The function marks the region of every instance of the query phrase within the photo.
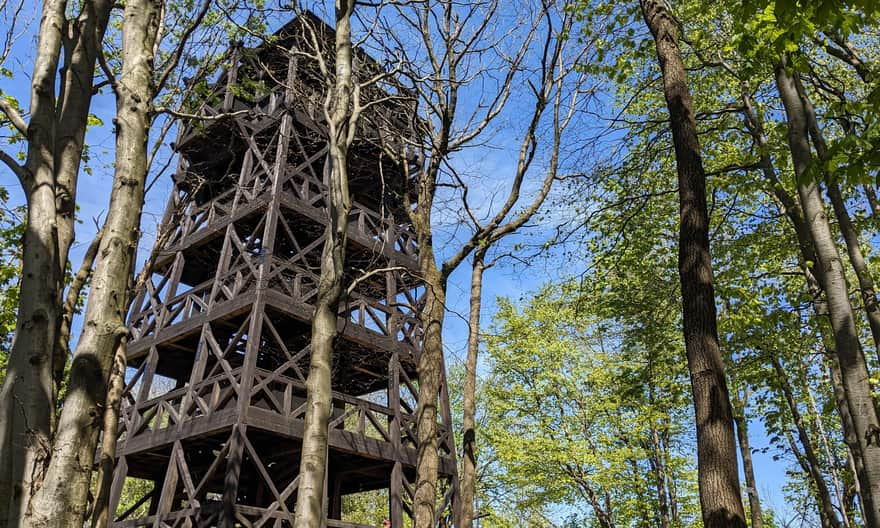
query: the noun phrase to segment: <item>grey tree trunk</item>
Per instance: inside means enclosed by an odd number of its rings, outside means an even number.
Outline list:
[[[863,518],[866,518],[865,503],[861,487],[863,482],[868,482],[861,454],[853,420],[846,397],[841,376],[839,363],[833,353],[829,356],[828,367],[836,406],[842,425],[843,439],[848,448],[848,464],[853,472],[855,493],[859,499],[858,503]]]
[[[845,275],[842,263],[826,214],[818,185],[809,172],[813,159],[810,144],[806,112],[793,78],[783,60],[775,67],[776,85],[785,109],[788,123],[788,140],[797,179],[798,193],[817,256],[817,267],[823,271],[820,280],[827,297],[829,314],[844,391],[852,416],[859,449],[864,465],[863,498],[865,502],[866,521],[869,526],[880,526],[880,433],[866,362],[859,338],[852,307],[849,300]]]
[[[337,315],[344,288],[343,284],[348,221],[351,205],[348,182],[347,154],[356,117],[351,112],[353,87],[352,68],[351,20],[354,4],[353,0],[336,0],[335,61],[335,84],[332,96],[325,105],[329,131],[328,176],[328,223],[326,227],[316,305],[311,327],[310,366],[307,382],[307,400],[294,524],[295,528],[321,528],[325,517],[324,495],[328,448],[329,420],[332,408],[332,385],[331,380],[334,342],[337,336]]]
[[[77,345],[69,377],[68,392],[58,425],[44,482],[33,498],[26,520],[27,526],[81,528],[85,519],[92,465],[107,395],[108,379],[117,347],[126,334],[125,319],[128,303],[132,264],[137,245],[147,171],[147,144],[151,118],[152,85],[154,49],[160,23],[161,0],[130,0],[125,3],[122,37],[123,71],[117,83],[116,148],[115,176],[102,238],[85,312],[83,330]]]
[[[109,17],[111,3],[101,0],[84,3],[76,20],[68,21],[65,16],[66,0],[50,0],[43,4],[31,89],[30,122],[27,127],[28,155],[21,180],[28,206],[25,241],[23,247],[18,322],[9,361],[6,381],[0,394],[0,526],[19,524],[29,498],[41,478],[54,425],[56,388],[67,356],[57,354],[65,269],[74,228],[75,189],[91,98],[96,58]],[[56,100],[56,82],[63,45],[65,61],[61,73],[61,97]]]
[[[745,413],[749,398],[748,389],[745,389],[742,398],[736,398],[734,416],[739,447],[743,465],[744,475],[749,504],[751,528],[763,528],[763,512],[758,492],[748,431],[748,421]]]
[[[63,280],[69,252],[75,236],[75,212],[77,184],[93,90],[94,73],[113,3],[107,0],[93,0],[83,3],[80,16],[70,23],[75,39],[67,44],[61,80],[61,98],[57,105],[58,119],[55,142],[55,177],[57,244],[56,266],[59,276]],[[69,352],[69,332],[58,332],[54,350],[53,366],[56,389],[60,386]],[[63,289],[62,285],[58,290],[58,303],[62,305]]]
[[[55,322],[59,316],[58,291],[60,279],[57,275],[56,256],[57,233],[56,229],[54,183],[55,106],[54,89],[62,40],[66,2],[62,0],[48,0],[43,4],[31,87],[30,120],[27,131],[29,146],[22,184],[27,201],[26,229],[22,251],[22,272],[17,324],[7,367],[7,375],[0,397],[0,526],[17,526],[23,514],[35,479],[39,481],[52,432],[51,414],[54,406],[52,379],[52,348],[55,336]]]
[[[120,408],[125,385],[126,357],[126,350],[127,340],[124,336],[119,342],[113,361],[109,379],[109,386],[106,404],[103,417],[103,430],[101,434],[100,455],[97,465],[98,475],[96,487],[97,493],[91,515],[91,528],[107,528],[112,518],[112,514],[109,510],[111,489],[114,475]]]
[[[477,468],[475,447],[476,439],[476,372],[478,360],[481,304],[483,275],[485,270],[485,246],[481,246],[475,252],[473,258],[470,297],[469,325],[463,394],[463,453],[461,483],[461,528],[471,528],[474,522],[476,494],[476,478]]]
[[[703,523],[706,528],[746,528],[746,523],[739,482],[734,426],[723,360],[718,342],[716,312],[709,241],[709,220],[706,199],[706,178],[702,163],[692,102],[687,83],[686,74],[678,42],[677,24],[662,0],[640,0],[642,13],[655,41],[658,60],[662,71],[664,94],[669,112],[678,174],[680,208],[679,267],[682,301],[684,339],[690,373],[696,421],[698,476]]]
[[[839,186],[833,175],[825,173],[826,191],[829,198],[838,223],[838,227],[843,238],[849,259],[857,278],[865,310],[878,358],[880,358],[880,306],[878,302],[874,282],[860,245],[859,234],[853,223]],[[827,161],[827,145],[814,108],[798,79],[794,78],[796,88],[802,102],[810,134],[819,160]]]

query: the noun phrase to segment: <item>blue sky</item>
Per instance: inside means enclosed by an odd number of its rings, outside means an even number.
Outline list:
[[[81,171],[77,200],[80,222],[77,228],[77,240],[71,251],[71,261],[74,268],[78,267],[85,248],[96,232],[94,219],[102,219],[107,206],[112,178],[114,136],[110,125],[115,111],[115,102],[111,94],[105,90],[93,98],[92,111],[104,124],[90,129],[87,136],[92,174]],[[516,299],[525,296],[545,282],[567,274],[579,274],[583,269],[583,262],[557,256],[547,259],[539,259],[531,266],[514,265],[510,259],[487,271],[484,287],[483,320],[487,326],[496,310],[495,299],[501,295]],[[500,132],[493,140],[494,148],[464,151],[456,161],[467,172],[483,176],[476,179],[472,196],[488,197],[497,192],[504,192],[505,176],[512,173],[516,144],[507,137],[508,132]],[[446,352],[449,365],[463,363],[466,345],[470,266],[465,262],[450,278],[448,296],[449,311],[444,334]],[[765,454],[759,451],[768,445],[761,423],[752,423],[754,455],[761,496],[765,504],[782,513],[787,509],[781,491],[785,481],[785,463],[772,460],[772,452]],[[32,55],[35,46],[34,23],[20,38],[4,66],[15,73],[12,79],[0,77],[0,91],[18,99],[23,106],[27,106]],[[147,196],[142,227],[144,235],[140,245],[138,263],[144,262],[171,188],[170,173],[162,175]],[[10,205],[23,204],[23,198],[14,175],[4,166],[0,166],[0,184],[11,192]],[[448,256],[455,247],[456,231],[442,225],[438,230],[438,250],[441,258]],[[501,123],[516,124],[516,108],[512,107],[512,114],[505,116]],[[528,241],[543,240],[541,231],[533,231]],[[24,11],[33,13],[37,6],[28,0]],[[525,189],[534,190],[536,182],[529,182]],[[0,147],[12,152],[15,148],[4,145]],[[442,220],[449,210],[438,215]],[[0,143],[6,142],[0,135]]]

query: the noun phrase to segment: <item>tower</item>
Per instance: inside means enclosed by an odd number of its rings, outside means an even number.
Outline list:
[[[323,178],[327,134],[320,110],[324,90],[314,64],[296,51],[306,31],[315,31],[321,41],[332,42],[332,30],[311,14],[302,14],[279,31],[272,43],[253,49],[232,48],[230,66],[212,87],[214,95],[197,112],[207,118],[183,124],[175,146],[179,160],[172,192],[153,253],[151,274],[133,302],[128,322],[132,330],[121,418],[117,468],[111,495],[111,512],[126,495],[127,511],[117,511],[114,526],[291,526],[296,498],[309,358],[310,319],[317,288],[326,214],[326,189]],[[380,134],[405,134],[413,113],[403,104],[389,100],[372,107],[388,126],[363,123],[349,152],[353,207],[349,218],[346,281],[354,287],[339,313],[333,372],[333,413],[330,424],[326,495],[328,527],[358,528],[343,518],[342,497],[359,491],[388,490],[388,517],[396,528],[410,515],[418,447],[415,422],[419,385],[415,366],[423,335],[419,319],[424,289],[417,276],[418,246],[406,214],[404,170],[382,154],[377,144]],[[445,378],[439,394],[440,486],[437,525],[449,524],[457,507],[456,459]],[[380,66],[363,52],[358,52],[356,70],[365,76]],[[381,97],[376,87],[366,96]]]

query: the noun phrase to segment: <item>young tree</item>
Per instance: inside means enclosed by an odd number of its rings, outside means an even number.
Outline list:
[[[701,158],[694,111],[678,40],[677,24],[663,1],[641,0],[640,4],[645,21],[655,40],[658,60],[662,71],[664,92],[668,108],[677,164],[680,206],[679,260],[685,345],[691,377],[696,424],[700,492],[704,527],[746,527],[745,514],[740,492],[733,418],[723,360],[718,342],[716,313],[709,239],[709,219],[706,198],[706,178]]]
[[[334,344],[337,334],[337,316],[344,293],[344,273],[349,213],[351,209],[347,155],[357,129],[357,120],[362,109],[353,73],[351,22],[354,0],[335,0],[335,32],[333,49],[330,55],[334,58],[334,72],[330,73],[324,53],[313,30],[312,39],[316,45],[313,56],[328,84],[324,105],[324,116],[328,133],[328,150],[326,172],[328,195],[328,221],[325,231],[317,298],[311,325],[310,366],[307,381],[307,399],[294,525],[297,528],[319,528],[324,522],[324,500],[328,446],[328,427],[332,406],[331,376]]]
[[[584,97],[586,76],[575,69],[593,50],[593,43],[577,43],[574,52],[568,36],[572,32],[575,16],[569,3],[563,2],[552,10],[548,9],[546,21],[550,38],[546,42],[532,87],[535,97],[528,124],[522,132],[518,157],[510,182],[509,192],[501,209],[486,222],[482,222],[474,211],[466,193],[462,196],[463,206],[472,224],[473,232],[469,241],[459,250],[459,254],[473,250],[469,308],[467,348],[462,394],[462,457],[460,487],[462,508],[459,524],[465,528],[472,527],[475,515],[477,463],[476,456],[476,404],[477,368],[480,343],[480,323],[483,278],[485,271],[495,265],[499,258],[487,262],[487,254],[502,242],[504,238],[517,232],[541,209],[556,179],[568,176],[560,174],[560,158],[570,138],[570,126]],[[540,144],[545,142],[547,161],[541,183],[531,202],[526,203],[520,211],[515,212],[523,192],[523,184],[531,170]],[[557,27],[555,18],[556,8],[562,14]],[[545,114],[550,114],[545,123]]]

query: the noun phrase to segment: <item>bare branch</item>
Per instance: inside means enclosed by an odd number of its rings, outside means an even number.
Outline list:
[[[179,38],[177,47],[170,61],[163,71],[156,85],[154,93],[160,93],[164,87],[174,70],[179,64],[188,43],[190,37],[195,30],[200,26],[210,7],[212,0],[204,0],[199,10],[188,27],[184,31]]]

